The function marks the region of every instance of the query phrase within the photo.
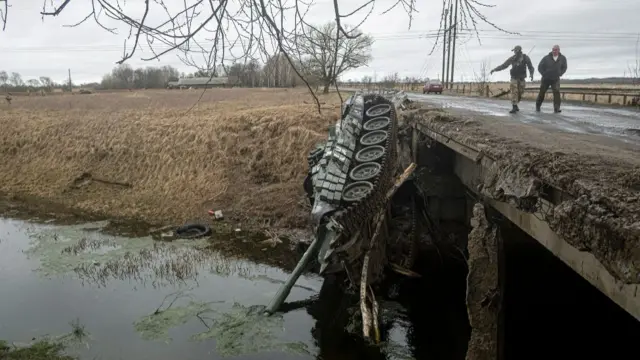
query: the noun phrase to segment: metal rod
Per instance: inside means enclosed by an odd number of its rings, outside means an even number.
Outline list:
[[[288,296],[292,288],[307,266],[313,257],[316,256],[319,249],[322,243],[317,235],[294,269],[290,276],[284,284],[283,283],[265,311],[268,316],[276,312],[284,302]]]

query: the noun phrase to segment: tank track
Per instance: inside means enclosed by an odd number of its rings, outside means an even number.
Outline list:
[[[310,171],[305,182],[305,188],[312,206],[311,217],[316,229],[316,236],[321,238],[322,244],[318,257],[321,275],[342,271],[361,258],[369,243],[372,218],[384,204],[387,190],[391,187],[396,170],[397,149],[397,121],[396,106],[401,104],[406,97],[403,92],[393,92],[371,93],[358,92],[345,101],[342,107],[342,117],[334,128],[330,129],[328,141],[310,152],[308,158]],[[360,230],[360,236],[352,241],[353,235]]]

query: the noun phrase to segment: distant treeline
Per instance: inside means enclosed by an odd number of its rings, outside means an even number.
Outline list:
[[[78,85],[68,81],[58,83],[46,76],[24,80],[19,73],[0,70],[0,90],[20,92],[27,91],[41,91],[50,92],[57,88],[67,92],[71,88],[92,88],[97,90],[120,89],[166,88],[169,81],[177,81],[182,77],[188,78],[193,77],[228,76],[238,80],[233,86],[246,87],[293,87],[305,84],[283,56],[276,56],[270,58],[265,65],[254,61],[243,63],[235,63],[228,66],[220,66],[213,71],[198,71],[191,73],[184,73],[171,66],[139,68],[135,69],[126,64],[115,67],[109,74],[105,74],[100,83],[87,83]],[[400,78],[396,72],[379,78],[375,76],[366,76],[359,80],[350,79],[339,83],[343,86],[355,83],[364,84],[370,84],[375,83],[390,86],[401,83],[420,83],[426,80],[415,77],[408,77]],[[639,83],[638,79],[629,77],[608,77],[604,78],[564,79],[563,84],[608,84],[615,85],[627,84],[631,85]],[[305,77],[312,87],[317,88],[322,82],[317,76],[306,74]]]
[[[12,91],[21,92],[31,90],[33,91],[38,90],[43,90],[50,92],[57,88],[59,89],[68,90],[70,84],[61,84],[53,82],[50,77],[42,76],[36,79],[29,79],[25,81],[22,78],[21,74],[16,72],[8,72],[0,69],[0,89],[4,89],[6,91]]]
[[[237,80],[232,86],[247,87],[293,87],[303,85],[303,81],[296,73],[285,57],[276,55],[270,58],[265,64],[261,64],[256,61],[250,61],[246,63],[234,63],[227,66],[219,66],[209,71],[201,70],[191,73],[180,72],[171,66],[138,68],[134,69],[128,65],[124,64],[114,68],[110,74],[104,75],[100,84],[91,84],[98,89],[121,89],[130,88],[134,89],[145,88],[166,88],[169,81],[177,81],[181,78],[206,77],[229,77]],[[311,75],[305,75],[306,80],[313,86],[318,86],[320,82],[318,78]]]
[[[284,56],[275,55],[267,60],[266,64],[261,64],[256,61],[250,61],[246,63],[235,63],[228,66],[219,66],[213,71],[198,71],[191,73],[184,73],[171,66],[134,68],[127,64],[120,65],[112,69],[110,73],[104,75],[100,83],[93,83],[75,84],[71,82],[56,83],[48,77],[41,77],[24,81],[19,73],[13,72],[0,71],[0,89],[17,92],[42,90],[49,92],[55,89],[61,89],[68,92],[70,88],[92,88],[97,90],[118,89],[141,89],[166,88],[169,81],[176,81],[181,77],[223,77],[228,76],[238,80],[233,86],[246,87],[294,87],[304,85],[303,81],[296,73]],[[305,75],[306,80],[314,87],[318,87],[321,83],[317,76]]]

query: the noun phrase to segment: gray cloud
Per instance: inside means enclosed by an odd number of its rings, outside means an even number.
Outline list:
[[[519,44],[531,55],[535,65],[550,49],[553,44],[558,43],[569,62],[568,78],[622,76],[630,63],[635,60],[638,26],[634,18],[640,11],[640,0],[539,0],[530,2],[506,0],[484,0],[496,7],[483,10],[489,19],[502,28],[523,34],[521,36],[504,34],[485,24],[480,25],[481,46],[469,32],[460,34],[456,55],[456,80],[471,80],[483,61],[494,67],[509,57],[512,46]],[[104,73],[108,73],[122,55],[122,45],[128,31],[121,30],[120,35],[114,36],[90,21],[76,28],[67,28],[62,25],[76,23],[88,13],[89,5],[84,2],[74,2],[59,17],[40,20],[41,1],[13,1],[7,30],[0,34],[1,66],[3,70],[20,72],[25,79],[40,76],[50,76],[59,81],[67,77],[67,69],[71,69],[74,80],[78,82],[98,81]],[[375,10],[362,27],[363,31],[373,34],[377,39],[372,50],[374,59],[369,66],[351,71],[343,77],[357,79],[375,72],[379,77],[395,71],[402,76],[437,77],[441,72],[442,47],[437,47],[433,54],[429,56],[434,40],[431,35],[439,26],[441,1],[436,0],[420,1],[411,26],[408,30],[408,16],[399,8],[383,16],[379,14],[396,1],[390,0],[378,0]],[[159,61],[144,62],[139,58],[151,55],[147,48],[128,61],[132,66],[171,65],[185,71],[191,71],[174,55],[166,55]],[[332,0],[317,0],[309,19],[315,23],[330,21],[333,15]],[[340,3],[345,14],[366,1],[344,0]],[[492,80],[508,80],[508,70],[492,75]],[[142,0],[128,0],[140,16]],[[157,12],[150,14],[150,21],[158,23],[164,16]],[[359,17],[348,21],[353,24],[360,23]]]

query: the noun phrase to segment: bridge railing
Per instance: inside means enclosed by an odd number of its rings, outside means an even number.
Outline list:
[[[568,86],[561,86],[560,90],[562,99],[566,100],[605,104],[614,104],[632,106],[640,106],[640,86],[634,86],[617,88],[613,87],[590,87]],[[444,89],[444,92],[468,96],[500,97],[504,97],[508,96],[509,90],[509,83],[453,83],[449,89]],[[386,84],[364,83],[341,83],[341,87],[349,87],[365,89],[388,88],[395,88],[401,90],[412,92],[422,92],[424,83],[401,83],[394,85]],[[539,83],[531,83],[525,90],[523,97],[526,99],[532,99],[536,98],[539,91]],[[546,96],[547,100],[552,98],[552,93],[549,89]]]

